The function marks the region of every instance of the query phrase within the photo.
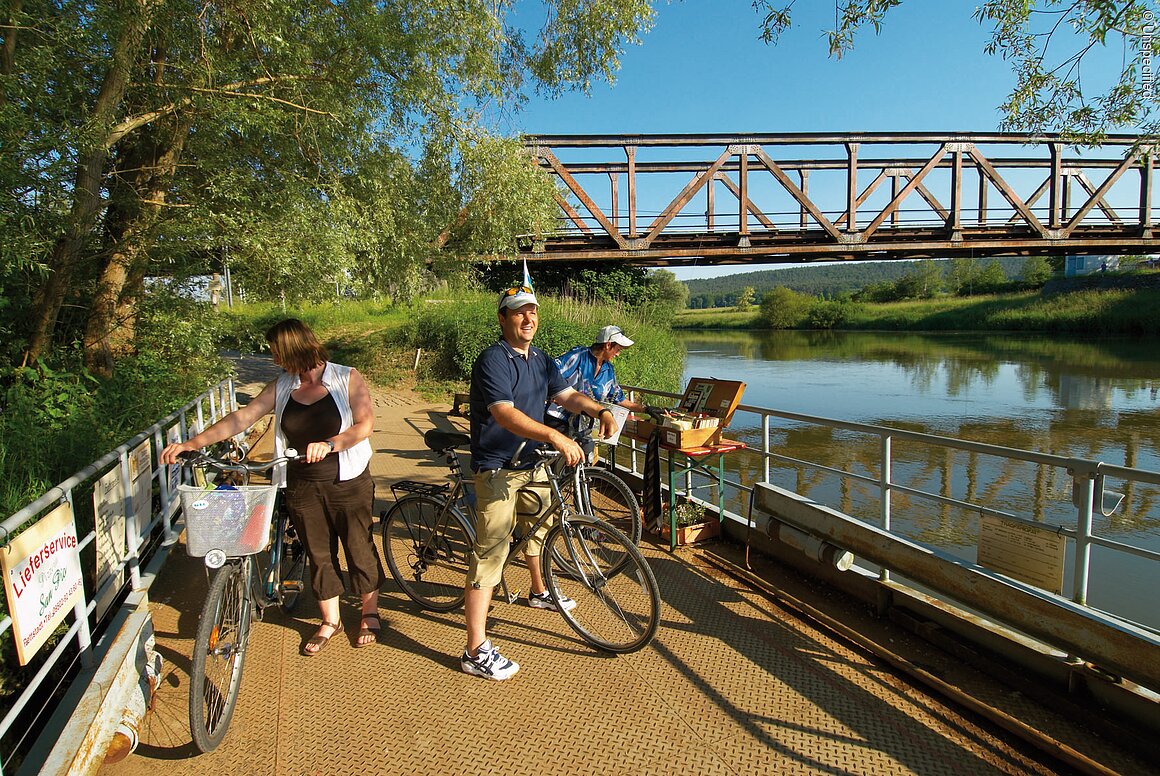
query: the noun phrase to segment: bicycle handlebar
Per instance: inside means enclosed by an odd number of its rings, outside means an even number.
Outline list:
[[[561,455],[561,453],[553,448],[549,447],[540,447],[535,451],[541,462],[550,460]],[[520,457],[529,440],[525,439],[520,442],[513,455],[511,461],[512,468],[516,469],[520,468]]]
[[[287,448],[284,455],[274,458],[267,462],[232,461],[211,455],[201,450],[187,451],[181,453],[177,456],[181,464],[187,466],[198,466],[214,469],[223,472],[237,472],[258,473],[265,472],[285,462],[297,462],[305,460],[305,455],[300,455],[295,448]]]

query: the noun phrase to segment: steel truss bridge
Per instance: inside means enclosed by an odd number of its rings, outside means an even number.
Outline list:
[[[1109,136],[1101,147],[1080,150],[1057,135],[1000,134],[791,134],[707,135],[527,136],[524,146],[541,168],[557,179],[561,221],[552,235],[525,239],[520,254],[529,260],[558,261],[621,259],[640,265],[722,264],[1037,255],[1145,254],[1160,251],[1153,191],[1155,147],[1140,144],[1135,136]]]

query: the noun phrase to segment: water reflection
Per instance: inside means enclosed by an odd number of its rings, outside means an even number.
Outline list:
[[[1156,414],[1160,364],[1152,344],[1135,340],[1073,341],[1041,336],[806,332],[738,333],[697,333],[681,337],[689,350],[685,378],[707,376],[746,382],[745,404],[967,439],[983,443],[1160,470],[1160,427]],[[980,503],[1047,524],[1075,526],[1077,512],[1071,501],[1071,479],[1060,469],[896,440],[892,453],[893,481],[957,500]],[[794,458],[879,480],[882,444],[877,436],[772,420],[771,449]],[[909,537],[973,560],[978,531],[978,512],[895,492],[890,503],[896,528]],[[1158,564],[1097,550],[1092,561],[1091,603],[1160,628],[1160,617],[1151,603],[1137,598],[1142,578],[1160,584]],[[874,523],[882,512],[877,484],[849,480],[812,466],[788,464],[772,467],[773,482]],[[1160,493],[1155,487],[1109,481],[1107,487],[1125,493],[1124,503],[1111,518],[1096,514],[1096,533],[1132,544],[1160,550]],[[761,457],[750,452],[729,457],[730,476],[748,486],[761,477]],[[761,449],[760,418],[739,411],[727,434]],[[731,508],[744,514],[745,504],[734,503]]]

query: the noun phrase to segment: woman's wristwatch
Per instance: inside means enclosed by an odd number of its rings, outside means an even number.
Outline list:
[[[328,445],[330,452],[334,452],[335,448],[335,443],[331,439],[327,439],[323,441]]]

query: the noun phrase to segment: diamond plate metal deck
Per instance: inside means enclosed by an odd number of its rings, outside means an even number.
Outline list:
[[[645,549],[664,596],[662,625],[653,645],[633,655],[611,656],[587,647],[554,612],[496,601],[488,628],[492,637],[523,669],[510,682],[492,683],[461,673],[458,663],[464,640],[462,611],[440,614],[421,611],[389,581],[379,596],[384,628],[379,644],[357,650],[351,645],[358,627],[357,600],[343,598],[344,630],[316,657],[301,656],[300,647],[318,626],[317,605],[307,596],[293,618],[275,612],[253,629],[237,711],[225,742],[213,754],[197,754],[188,731],[186,704],[192,638],[206,586],[202,564],[176,551],[154,588],[153,617],[166,674],[134,755],[101,769],[102,776],[175,775],[215,772],[288,776],[315,774],[560,774],[581,773],[812,774],[1055,773],[1059,767],[906,681],[858,649],[807,624],[706,562],[709,557],[729,557],[736,550],[721,544],[672,554],[646,540]],[[445,406],[397,393],[376,396],[373,472],[381,507],[394,479],[442,480],[446,469],[423,448],[422,432],[433,426],[451,429]],[[1086,736],[1039,707],[1021,717],[1031,724],[1058,725],[1051,733],[1079,748]],[[1156,767],[1104,746],[1092,755],[1119,773],[1149,773]],[[527,590],[525,570],[509,575],[509,584]]]

